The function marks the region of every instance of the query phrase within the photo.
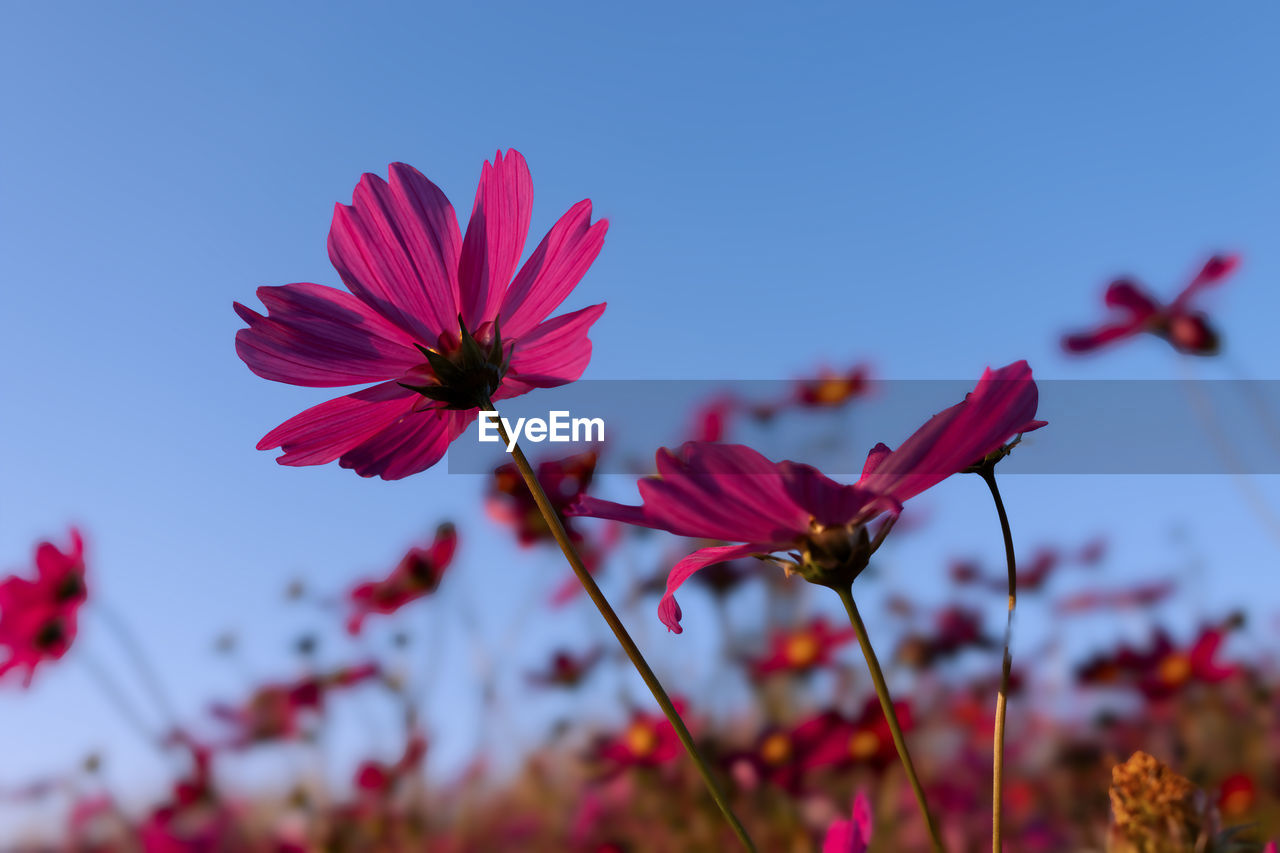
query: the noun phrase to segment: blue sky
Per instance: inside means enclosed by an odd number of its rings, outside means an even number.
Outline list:
[[[282,613],[281,589],[299,574],[324,593],[385,567],[444,516],[472,531],[454,593],[476,609],[500,571],[512,598],[561,574],[554,560],[513,549],[479,513],[480,480],[434,470],[400,483],[367,482],[336,468],[286,470],[252,447],[263,432],[325,394],[260,381],[234,357],[232,300],[250,301],[255,286],[302,281],[337,284],[324,247],[333,202],[348,200],[359,175],[400,159],[418,166],[467,211],[482,160],[509,146],[527,155],[536,190],[531,240],[584,196],[612,223],[605,250],[566,308],[607,300],[587,377],[771,379],[866,357],[884,377],[975,378],[983,367],[1026,357],[1041,377],[1179,377],[1169,348],[1144,340],[1094,360],[1068,361],[1057,351],[1057,333],[1098,317],[1098,291],[1111,274],[1133,272],[1167,295],[1213,250],[1241,250],[1246,266],[1211,302],[1233,364],[1254,378],[1279,378],[1277,212],[1280,174],[1275,5],[1147,2],[1096,6],[985,4],[490,4],[153,5],[128,15],[96,3],[14,5],[0,34],[0,183],[5,296],[0,361],[7,401],[0,424],[0,562],[22,567],[33,542],[77,520],[87,530],[98,591],[155,643],[155,661],[190,714],[213,696],[236,696],[241,679],[208,652],[214,633],[239,627],[263,675],[287,671],[286,642],[305,617]],[[1265,600],[1274,548],[1229,478],[1025,478],[1007,486],[1020,542],[1065,541],[1129,525],[1108,566],[1125,579],[1182,559],[1173,530],[1199,544],[1214,575],[1204,601]],[[32,693],[0,692],[1,783],[73,764],[89,747],[110,747],[119,777],[160,780],[162,767],[105,714],[87,676],[72,662],[43,674]],[[928,539],[894,553],[937,578],[949,552],[998,554],[998,540],[975,482],[939,489]],[[437,711],[467,706],[465,649],[456,612],[450,624]],[[464,723],[442,733],[446,766],[477,731]],[[1198,363],[1185,369],[1200,377],[1235,376],[1231,365]],[[666,652],[694,639],[662,638],[655,620],[642,631]],[[491,644],[503,641],[504,604],[491,606]],[[111,638],[90,623],[85,640],[107,649]],[[1259,484],[1279,507],[1280,489]]]

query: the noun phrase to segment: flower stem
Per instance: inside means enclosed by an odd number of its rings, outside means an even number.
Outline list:
[[[937,853],[941,853],[944,849],[936,824],[928,807],[924,792],[908,750],[883,673],[852,595],[852,586],[835,587],[843,603],[867,663],[879,702],[890,729],[891,735],[929,833],[932,848]]]
[[[757,848],[735,813],[705,758],[700,754],[687,728],[667,693],[594,579],[588,571],[570,539],[557,512],[551,504],[532,467],[519,447],[511,442],[504,425],[497,419],[498,429],[504,443],[511,447],[511,455],[542,515],[575,574],[657,702],[697,769],[710,794],[744,848],[755,853]],[[487,399],[480,407],[486,411],[497,411]]]
[[[993,853],[1002,853],[1002,793],[1004,746],[1007,702],[1011,671],[1011,638],[1013,618],[1016,602],[1016,563],[1011,530],[1006,511],[996,482],[993,465],[987,465],[978,470],[991,492],[1001,525],[1006,556],[1008,579],[1008,609],[1004,640],[1004,650],[1000,683],[998,690],[994,725],[992,815],[993,835]]]
[[[141,643],[126,621],[112,608],[106,605],[99,599],[95,604],[95,612],[116,636],[157,707],[170,725],[176,727],[177,723],[176,711],[155,669],[147,656]]]

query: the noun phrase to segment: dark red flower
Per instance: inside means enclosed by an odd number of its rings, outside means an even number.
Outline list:
[[[434,540],[428,546],[411,548],[384,580],[361,582],[349,592],[348,597],[352,610],[346,624],[347,632],[354,635],[359,633],[366,618],[372,613],[391,614],[407,604],[432,593],[436,590],[455,553],[457,545],[457,534],[453,524],[445,523],[438,527]]]
[[[855,632],[850,628],[835,629],[823,617],[816,617],[806,624],[795,628],[775,632],[770,639],[770,649],[768,655],[751,663],[752,672],[758,677],[780,672],[805,673],[830,665],[835,650],[855,638]]]
[[[671,723],[661,714],[654,714],[637,711],[632,714],[628,725],[621,731],[597,743],[594,752],[596,759],[604,765],[606,775],[612,775],[636,767],[656,767],[676,759],[681,753],[682,747]],[[683,715],[683,703],[675,701],[677,711]]]
[[[87,598],[83,541],[78,529],[71,528],[69,546],[65,552],[48,541],[37,544],[35,555],[36,575],[34,579],[13,575],[0,582],[0,647],[7,649],[8,655],[0,664],[0,678],[12,670],[24,670],[22,681],[24,687],[30,685],[36,668],[43,662],[57,660],[66,655],[76,635],[78,613]]]
[[[603,649],[596,647],[581,655],[576,655],[568,651],[560,650],[554,653],[547,667],[541,671],[530,673],[528,679],[531,683],[539,686],[573,688],[581,685],[604,656]]]
[[[1113,654],[1095,657],[1078,668],[1077,677],[1082,684],[1117,684],[1135,687],[1151,700],[1167,699],[1191,683],[1217,684],[1238,672],[1238,667],[1220,665],[1216,660],[1217,651],[1225,637],[1225,630],[1219,627],[1203,628],[1190,646],[1180,647],[1162,630],[1156,631],[1149,649],[1140,652],[1124,644]]]
[[[1166,340],[1178,351],[1196,355],[1213,355],[1219,350],[1219,338],[1203,312],[1193,310],[1190,303],[1200,291],[1224,281],[1239,265],[1239,257],[1234,255],[1216,255],[1209,259],[1183,290],[1168,305],[1162,305],[1133,280],[1124,278],[1113,281],[1106,291],[1104,300],[1115,316],[1114,320],[1091,331],[1066,335],[1062,341],[1064,349],[1073,353],[1087,352],[1146,332]]]
[[[904,663],[915,668],[927,668],[942,660],[953,657],[970,648],[987,648],[992,642],[983,632],[981,614],[958,606],[948,606],[938,612],[934,630],[929,634],[912,633],[905,636],[898,647],[897,658]]]
[[[522,546],[529,546],[541,541],[553,541],[552,532],[513,462],[495,469],[486,503],[490,516],[501,522],[512,525]],[[582,536],[572,523],[572,519],[564,516],[563,511],[590,487],[597,462],[597,454],[591,451],[556,460],[547,460],[537,464],[537,477],[554,509],[560,517],[566,531],[574,542],[581,542]]]
[[[381,671],[375,663],[356,666],[337,669],[325,674],[307,676],[294,682],[268,683],[255,690],[244,704],[238,707],[217,703],[211,707],[212,714],[234,729],[228,745],[240,748],[263,742],[296,739],[305,733],[304,724],[308,716],[321,713],[327,694],[335,689],[351,687],[377,677]]]
[[[858,717],[850,718],[834,711],[828,711],[803,723],[795,729],[794,736],[799,741],[813,744],[812,748],[806,749],[802,763],[808,768],[866,765],[878,769],[888,767],[898,759],[890,728],[877,698],[870,697]],[[904,732],[910,731],[912,724],[911,706],[905,702],[895,702],[894,711]]]
[[[1174,580],[1160,580],[1122,589],[1087,591],[1066,597],[1058,601],[1055,608],[1058,613],[1065,614],[1112,608],[1116,609],[1149,607],[1170,597],[1178,588]]]

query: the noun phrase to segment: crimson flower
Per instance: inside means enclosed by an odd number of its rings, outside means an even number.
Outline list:
[[[1059,614],[1069,614],[1101,609],[1150,607],[1171,596],[1178,589],[1174,580],[1161,580],[1142,584],[1123,589],[1086,591],[1066,597],[1056,603],[1055,608]]]
[[[1140,651],[1124,644],[1114,653],[1093,658],[1080,666],[1077,671],[1077,679],[1084,684],[1120,684],[1135,687],[1150,701],[1168,698],[1193,682],[1212,684],[1221,682],[1239,671],[1239,667],[1222,665],[1215,659],[1227,631],[1222,627],[1203,628],[1191,645],[1180,647],[1162,630],[1157,630],[1148,649]]]
[[[793,629],[776,632],[771,638],[769,654],[753,663],[752,669],[756,677],[778,672],[807,673],[831,664],[834,651],[857,636],[851,628],[835,629],[823,617],[817,617],[806,624]]]
[[[514,463],[507,463],[495,469],[486,504],[490,516],[515,528],[519,544],[529,546],[540,541],[553,541],[553,534]],[[537,467],[537,478],[553,507],[560,516],[566,531],[575,543],[582,542],[582,535],[563,514],[563,510],[590,487],[597,462],[597,453],[590,451],[561,459],[541,461]]]
[[[30,685],[36,668],[43,662],[57,660],[65,655],[76,637],[78,612],[87,598],[83,541],[79,531],[71,527],[69,547],[64,551],[47,541],[38,544],[35,554],[36,577],[32,580],[15,574],[0,581],[0,647],[7,649],[8,655],[0,664],[0,678],[12,670],[25,670],[22,676],[24,688]]]
[[[1239,263],[1237,255],[1215,255],[1209,259],[1183,290],[1168,305],[1162,305],[1133,280],[1125,278],[1114,280],[1105,291],[1104,302],[1115,314],[1114,320],[1090,331],[1071,334],[1064,337],[1062,343],[1065,350],[1074,353],[1087,352],[1147,332],[1167,340],[1177,351],[1197,355],[1213,355],[1219,350],[1219,337],[1203,312],[1193,310],[1190,303],[1197,294],[1207,287],[1219,284],[1235,270]]]
[[[905,664],[914,668],[927,668],[942,660],[955,657],[968,648],[984,648],[990,645],[990,641],[983,632],[981,613],[952,605],[944,608],[938,612],[934,629],[930,634],[911,633],[904,637],[897,652],[897,658]]]
[[[877,698],[873,696],[868,699],[859,715],[851,718],[834,711],[825,712],[798,726],[794,734],[797,739],[814,744],[803,760],[803,764],[809,769],[828,766],[845,767],[865,765],[882,770],[898,759],[890,728]],[[913,723],[910,704],[903,702],[894,702],[894,711],[904,732],[911,731]]]
[[[236,707],[218,703],[212,706],[212,714],[233,728],[231,746],[244,747],[264,742],[294,739],[304,734],[303,724],[308,715],[321,713],[327,694],[334,689],[352,687],[378,676],[381,670],[375,663],[335,669],[327,674],[308,676],[292,682],[266,684],[256,689],[243,705]]]
[[[439,525],[434,539],[428,546],[411,548],[385,579],[362,582],[351,589],[347,597],[353,610],[346,623],[347,632],[354,636],[361,631],[364,620],[372,613],[391,614],[413,601],[433,593],[437,588],[456,551],[457,541],[456,529],[451,523]]]
[[[662,714],[654,714],[637,711],[632,713],[629,723],[622,731],[599,742],[595,748],[595,757],[607,767],[607,775],[612,775],[634,767],[656,767],[678,758],[682,748],[673,726]],[[683,702],[675,701],[677,712],[683,713]]]
[[[355,776],[355,786],[357,790],[376,799],[383,799],[393,794],[401,781],[420,768],[427,749],[426,737],[420,732],[415,730],[410,735],[401,756],[395,762],[387,763],[367,759],[358,766]]]
[[[334,460],[363,476],[397,480],[431,467],[474,418],[483,399],[509,399],[536,388],[562,385],[578,379],[591,358],[588,330],[606,307],[603,303],[546,320],[581,280],[602,247],[608,221],[591,222],[591,201],[581,200],[559,219],[517,273],[529,226],[533,188],[525,159],[513,149],[484,164],[469,224],[463,237],[453,209],[443,192],[414,168],[400,162],[389,166],[389,181],[366,173],[353,193],[352,205],[337,204],[328,238],[329,257],[348,291],[310,283],[257,288],[267,316],[238,303],[233,307],[249,327],[236,333],[236,352],[251,370],[265,379],[309,387],[335,387],[379,383],[308,409],[269,432],[258,444],[258,449],[283,448],[278,463],[295,466],[325,464]]]
[[[602,648],[597,647],[577,656],[571,652],[563,650],[556,651],[548,665],[543,670],[530,673],[528,679],[534,686],[574,688],[582,684],[603,658],[605,653]]]
[[[822,853],[865,853],[869,847],[872,829],[872,814],[869,800],[865,792],[859,791],[853,800],[850,819],[838,819],[829,826],[823,842]]]
[[[568,514],[601,517],[690,537],[744,543],[703,548],[680,560],[669,574],[666,591],[659,605],[659,616],[669,630],[679,633],[681,612],[673,593],[694,573],[710,564],[752,555],[788,552],[792,559],[771,558],[811,582],[827,585],[849,584],[865,566],[899,512],[904,501],[1003,450],[1012,437],[1045,425],[1034,418],[1039,396],[1029,366],[1023,360],[996,371],[988,369],[966,400],[937,414],[894,451],[880,443],[870,452],[861,478],[853,485],[838,484],[811,466],[788,461],[774,463],[749,447],[688,441],[677,451],[661,448],[656,455],[657,476],[640,480],[641,506],[629,506],[585,496],[567,510]],[[886,512],[888,516],[872,538],[866,525]]]

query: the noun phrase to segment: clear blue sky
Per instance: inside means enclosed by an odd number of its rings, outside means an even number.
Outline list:
[[[0,564],[24,566],[33,541],[79,520],[89,537],[95,588],[155,643],[156,662],[188,713],[240,690],[240,679],[208,652],[213,634],[238,626],[263,675],[288,671],[285,644],[303,618],[281,615],[280,590],[298,574],[324,592],[386,567],[413,538],[450,516],[468,533],[454,595],[478,608],[486,589],[538,590],[563,576],[554,560],[514,550],[477,511],[480,481],[435,470],[400,483],[366,482],[339,468],[282,469],[252,446],[265,431],[326,393],[258,380],[234,356],[232,304],[263,284],[338,283],[324,249],[333,202],[347,201],[360,174],[402,159],[420,168],[467,212],[483,158],[511,146],[527,155],[536,189],[532,240],[573,202],[588,195],[612,224],[604,252],[567,308],[605,301],[590,378],[783,378],[863,357],[892,377],[964,378],[1024,356],[1043,377],[1178,377],[1169,348],[1148,340],[1082,363],[1059,355],[1057,333],[1098,317],[1098,291],[1109,275],[1130,270],[1167,295],[1209,251],[1242,250],[1246,266],[1211,302],[1234,359],[1257,378],[1276,378],[1280,215],[1279,8],[1264,2],[1213,5],[1148,1],[1122,4],[587,4],[156,4],[130,12],[94,3],[11,5],[0,38],[0,207],[3,277]],[[1153,572],[1176,558],[1169,531],[1185,528],[1217,574],[1204,600],[1229,602],[1271,582],[1274,549],[1227,478],[1020,479],[1007,487],[1021,542],[1065,541],[1130,525],[1109,564],[1118,580]],[[86,675],[73,662],[42,674],[33,693],[0,692],[0,784],[71,765],[91,746],[110,746],[119,776],[159,781],[161,769],[101,708]],[[932,579],[949,553],[999,554],[992,520],[972,481],[946,485],[931,503],[932,532],[893,556]],[[446,767],[475,730],[456,721],[439,730]],[[698,638],[661,638],[655,618],[642,630],[660,656]],[[462,695],[463,666],[442,673],[442,696]],[[85,642],[107,648],[112,638],[90,624]],[[494,605],[491,643],[502,640],[502,604]],[[1216,363],[1194,368],[1203,376],[1232,375]],[[459,633],[449,653],[466,659]]]

